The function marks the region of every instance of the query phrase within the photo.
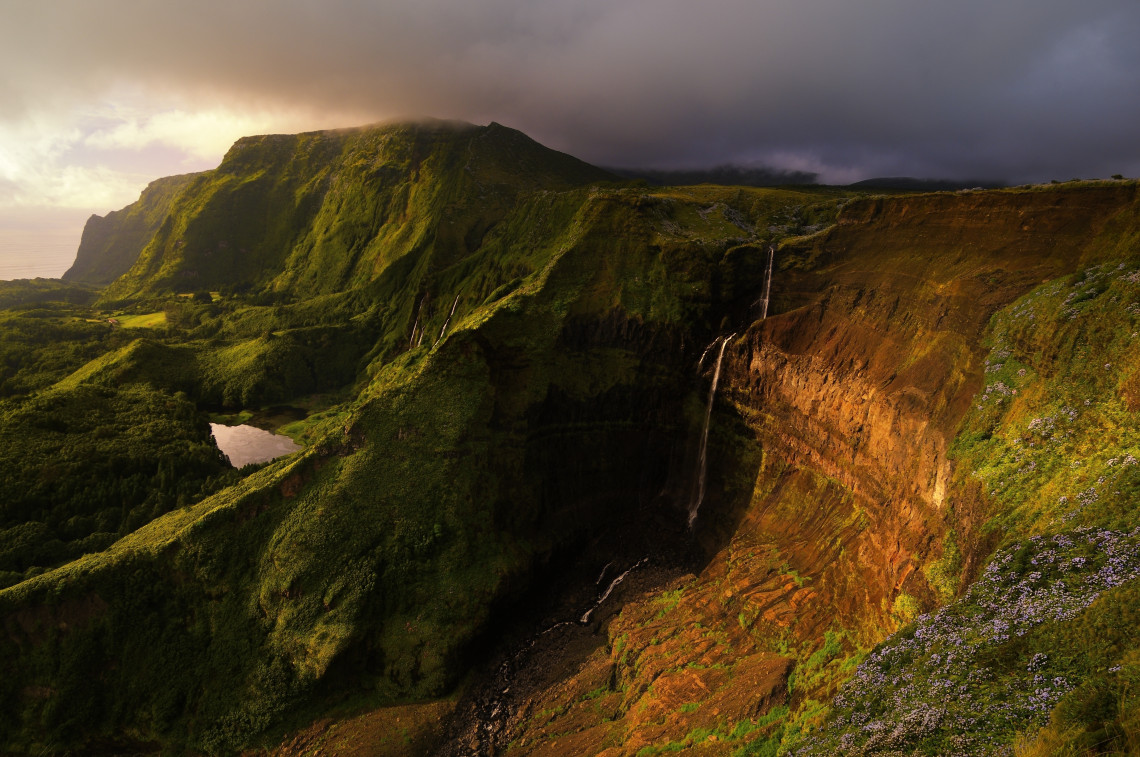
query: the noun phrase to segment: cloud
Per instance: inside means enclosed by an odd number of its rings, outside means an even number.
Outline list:
[[[85,208],[100,207],[112,210],[134,200],[149,180],[145,173],[132,174],[103,165],[84,166],[69,162],[67,157],[83,139],[82,131],[67,123],[37,116],[15,123],[0,122],[0,208],[27,208],[50,207]]]
[[[147,183],[159,176],[202,170],[215,166],[230,145],[242,135],[272,131],[295,131],[313,127],[311,115],[281,110],[216,108],[192,110],[170,98],[148,99],[143,93],[120,90],[111,94],[111,100],[95,107],[52,110],[28,109],[23,120],[0,120],[0,208],[66,207],[91,209],[103,213],[133,202]]]
[[[294,131],[306,128],[315,119],[309,114],[277,110],[255,109],[240,110],[233,107],[219,107],[204,109],[189,109],[185,106],[173,106],[168,109],[152,113],[137,107],[105,109],[101,115],[107,126],[96,128],[83,138],[82,143],[85,147],[106,151],[123,150],[139,151],[156,145],[176,149],[188,158],[216,161],[240,136],[285,130]]]
[[[780,167],[818,172],[832,182],[881,175],[1006,178],[1017,181],[1140,172],[1140,145],[1133,133],[1140,111],[1140,6],[1133,0],[958,0],[953,3],[916,3],[911,0],[708,0],[577,0],[573,2],[365,0],[208,0],[175,4],[132,0],[76,1],[9,6],[0,36],[0,65],[10,74],[0,86],[0,119],[9,124],[49,119],[67,147],[55,166],[78,161],[94,172],[98,160],[165,148],[169,162],[215,160],[238,133],[336,127],[402,116],[428,115],[507,123],[556,148],[604,165],[674,167],[765,161]]]

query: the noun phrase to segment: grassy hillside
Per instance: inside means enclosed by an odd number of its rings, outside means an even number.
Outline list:
[[[81,394],[124,382],[185,396],[203,407],[238,409],[302,399],[316,392],[344,400],[312,418],[307,449],[203,500],[197,493],[105,550],[17,584],[0,595],[6,659],[15,661],[2,683],[7,749],[57,749],[140,738],[163,747],[227,752],[249,744],[290,713],[308,712],[332,691],[362,691],[376,704],[443,695],[456,683],[495,610],[517,599],[544,565],[553,565],[618,514],[653,498],[685,442],[690,361],[721,317],[726,286],[749,291],[760,268],[738,263],[750,253],[739,244],[834,215],[836,202],[828,193],[709,189],[649,194],[640,189],[569,187],[598,173],[504,129],[439,125],[394,139],[388,131],[251,140],[232,151],[217,176],[201,177],[202,193],[188,191],[170,218],[191,230],[207,216],[214,194],[273,171],[302,173],[297,162],[269,160],[278,143],[334,142],[350,157],[368,139],[382,168],[392,152],[423,149],[411,184],[414,234],[406,250],[390,239],[351,277],[319,278],[311,254],[286,259],[248,258],[250,277],[288,295],[265,305],[259,291],[230,292],[211,304],[184,298],[155,299],[200,248],[188,241],[175,258],[155,257],[163,232],[111,292],[145,281],[146,307],[164,307],[165,327],[82,365],[50,390]],[[449,170],[470,175],[459,188],[448,184]]]
[[[0,660],[0,752],[237,752],[282,744],[283,755],[350,740],[374,754],[461,753],[464,743],[509,754],[1010,753],[1135,747],[1136,579],[1140,569],[1133,472],[1140,449],[1138,187],[1129,183],[874,198],[826,190],[629,186],[504,127],[432,122],[239,140],[218,169],[189,179],[132,265],[93,305],[55,304],[2,312],[5,519],[0,525]],[[205,439],[205,417],[288,417],[305,450],[255,470],[227,471]],[[549,594],[563,592],[575,619],[627,567],[629,577],[592,616],[530,643],[522,629]],[[693,531],[686,530],[699,465],[696,454],[715,372],[706,487]],[[497,640],[519,638],[488,677],[494,696],[480,701],[481,667]],[[768,318],[758,318],[770,246],[776,247]]]
[[[197,176],[188,190],[180,195],[133,266],[104,293],[107,301],[174,292],[219,289],[264,292],[268,299],[285,301],[362,286],[388,267],[411,255],[403,265],[444,268],[477,249],[486,233],[502,219],[522,191],[554,191],[613,177],[573,158],[548,150],[516,131],[494,124],[483,128],[456,122],[426,122],[414,124],[239,139],[216,169]]]

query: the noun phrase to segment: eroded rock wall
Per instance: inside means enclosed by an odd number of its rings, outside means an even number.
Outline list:
[[[731,754],[743,745],[783,739],[783,723],[809,724],[857,662],[858,650],[870,648],[921,611],[945,601],[926,576],[955,537],[963,586],[996,541],[981,529],[989,504],[956,468],[949,450],[970,404],[984,382],[985,333],[991,314],[1039,284],[1118,253],[1119,230],[1135,222],[1136,192],[1133,186],[1066,190],[948,194],[853,201],[830,231],[783,246],[777,254],[769,319],[751,324],[726,349],[710,443],[709,493],[697,523],[697,535],[712,554],[704,569],[633,596],[608,628],[608,644],[585,660],[580,671],[535,696],[516,724],[512,754],[552,754],[569,737],[582,754],[632,755],[649,746],[698,754]],[[745,671],[760,668],[782,674],[754,680]]]

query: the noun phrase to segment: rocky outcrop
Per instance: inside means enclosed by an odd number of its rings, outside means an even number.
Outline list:
[[[947,529],[962,525],[952,511],[956,496],[949,447],[983,378],[984,333],[991,314],[1041,282],[1113,253],[1099,237],[1134,211],[1135,187],[1074,192],[988,192],[851,202],[831,233],[783,247],[772,289],[777,305],[805,297],[815,287],[813,300],[754,325],[726,356],[725,391],[766,457],[786,466],[778,476],[811,474],[843,492],[843,505],[834,512],[786,497],[780,484],[760,475],[747,507],[748,524],[791,552],[793,568],[814,578],[823,613],[850,628],[891,629],[890,610],[902,592],[912,594],[926,607],[935,601],[920,571],[936,554]],[[966,540],[966,551],[982,546]],[[798,628],[809,628],[801,613]]]
[[[64,281],[99,286],[107,285],[129,270],[164,221],[180,193],[201,174],[186,174],[154,180],[144,189],[138,201],[120,210],[111,212],[104,216],[92,215],[85,225],[75,262],[62,277]]]

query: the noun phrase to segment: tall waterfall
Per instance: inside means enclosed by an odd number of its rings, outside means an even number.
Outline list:
[[[769,303],[771,278],[772,274],[774,257],[774,245],[770,245],[763,292],[762,296],[758,301],[761,307],[761,314],[760,319],[762,320],[766,318]]]
[[[691,527],[695,521],[705,493],[705,489],[707,465],[707,447],[711,415],[717,389],[723,356],[728,343],[736,334],[734,333],[726,337],[721,337],[721,344],[714,370],[706,411],[706,416],[702,432],[697,463],[697,477],[689,507],[689,526]],[[710,347],[716,343],[715,339]]]
[[[706,358],[708,354],[715,345],[717,340],[714,340],[714,342],[710,343],[705,349],[702,353],[698,362],[697,366],[697,370],[698,374],[703,370],[704,363]]]

